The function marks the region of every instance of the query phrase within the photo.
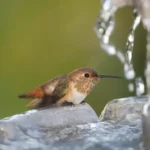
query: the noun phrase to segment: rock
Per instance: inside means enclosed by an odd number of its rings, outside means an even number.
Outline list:
[[[5,119],[7,123],[8,120],[22,126],[24,128],[31,128],[36,126],[45,127],[43,128],[52,127],[62,127],[76,125],[81,124],[85,124],[91,122],[91,123],[95,123],[99,120],[94,110],[87,104],[83,104],[76,106],[72,106],[54,107],[42,109],[36,109],[29,111],[26,112],[26,113],[13,116]],[[1,127],[1,123],[0,125]]]
[[[142,137],[141,122],[141,114],[142,108],[148,98],[144,96],[140,98],[133,97],[115,100],[108,103],[104,109],[99,120],[96,114],[92,108],[87,104],[82,104],[74,107],[68,106],[60,107],[56,107],[39,110],[32,110],[27,112],[23,114],[20,114],[0,120],[0,150],[9,150],[7,149],[16,150],[71,150],[91,150],[137,150],[141,141]]]
[[[116,122],[121,122],[119,121],[125,122],[129,122],[129,121],[133,122],[135,119],[135,121],[139,119],[141,120],[141,117],[144,104],[147,102],[147,98],[146,96],[142,96],[140,97],[133,97],[117,99],[110,101],[106,106],[101,114],[100,119],[101,120],[112,120]]]

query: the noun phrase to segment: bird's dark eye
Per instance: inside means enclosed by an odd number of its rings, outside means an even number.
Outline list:
[[[83,75],[87,78],[90,76],[88,75],[90,74],[86,73]]]

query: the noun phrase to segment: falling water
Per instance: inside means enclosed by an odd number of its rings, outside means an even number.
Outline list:
[[[133,66],[132,59],[134,44],[134,34],[136,29],[140,22],[140,20],[141,18],[136,9],[133,10],[133,23],[130,30],[129,34],[127,38],[126,47],[126,52],[125,54],[121,51],[116,48],[116,46],[111,43],[110,42],[110,37],[112,34],[115,24],[114,17],[115,19],[115,13],[117,9],[115,6],[111,5],[111,0],[106,0],[103,2],[103,6],[98,19],[94,27],[95,33],[96,31],[97,36],[100,40],[100,45],[105,52],[110,55],[115,55],[123,65],[124,67],[124,74],[127,80],[129,80],[128,88],[130,92],[133,92],[135,90],[137,96],[138,96],[142,95],[145,91],[145,86],[142,77],[138,77],[135,79],[136,74],[135,73]]]

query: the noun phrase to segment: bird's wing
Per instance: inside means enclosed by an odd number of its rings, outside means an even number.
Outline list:
[[[32,98],[34,99],[30,101],[27,105],[28,107],[37,108],[43,107],[53,104],[58,101],[58,100],[64,96],[67,91],[68,87],[67,79],[67,75],[64,75],[57,77],[38,87],[32,91],[26,94],[19,95],[20,98]]]
[[[50,96],[54,96],[59,95],[61,97],[64,93],[65,95],[65,90],[66,90],[68,86],[67,79],[67,75],[61,75],[63,76],[59,76],[49,81],[40,87],[43,89],[43,90],[45,94],[45,95]]]
[[[37,99],[33,99],[27,106],[37,108],[39,108],[47,106],[54,104],[65,95],[68,90],[68,82],[66,78],[66,75],[58,77],[57,77],[54,79],[41,86],[41,87],[43,90],[45,94],[43,98],[41,100]]]

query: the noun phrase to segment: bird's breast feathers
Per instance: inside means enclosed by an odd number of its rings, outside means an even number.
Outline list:
[[[87,94],[79,92],[75,87],[72,87],[68,93],[67,96],[67,102],[72,102],[74,104],[79,104],[86,98]]]

